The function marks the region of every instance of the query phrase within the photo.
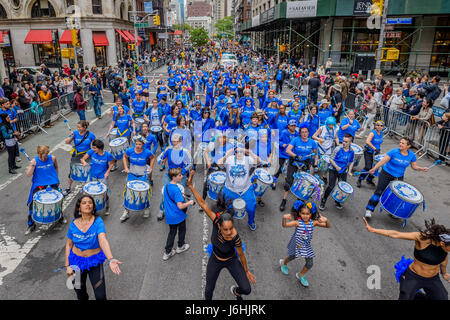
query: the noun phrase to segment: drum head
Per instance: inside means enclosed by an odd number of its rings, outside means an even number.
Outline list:
[[[97,181],[93,181],[95,182],[90,182],[86,184],[83,188],[83,191],[88,194],[93,195],[98,195],[102,194],[107,191],[107,188],[105,184],[101,182]]]
[[[135,180],[127,182],[127,188],[128,188],[135,191],[145,191],[149,190],[149,184],[143,181],[138,180]]]
[[[121,137],[115,139],[110,142],[110,146],[113,147],[119,146],[127,142],[128,141],[127,138]]]
[[[118,132],[117,128],[113,128],[110,132],[111,135],[117,135]]]
[[[139,123],[143,124],[145,122],[144,119],[140,118],[135,118],[134,120]]]
[[[211,182],[218,184],[223,184],[225,182],[226,178],[226,174],[223,172],[213,172],[215,173],[211,173],[208,178]]]
[[[48,190],[50,191],[44,190],[40,190],[42,191],[38,191],[33,197],[33,200],[39,203],[46,204],[53,204],[58,202],[62,200],[64,198],[63,197],[62,193],[56,190]]]
[[[344,181],[340,181],[338,184],[339,188],[344,192],[348,194],[352,194],[353,192],[353,187],[348,183]]]
[[[375,156],[374,159],[376,162],[380,162],[384,157],[386,154],[379,154]]]
[[[351,147],[353,150],[355,154],[361,154],[363,153],[363,149],[358,145],[353,143],[352,142]]]
[[[162,131],[162,127],[160,126],[153,126],[149,129],[153,132],[158,132]]]
[[[303,178],[314,184],[320,184],[320,181],[315,177],[308,173],[304,172],[302,172]]]
[[[245,199],[244,201],[242,198],[238,198],[233,201],[233,208],[240,210],[244,209],[246,205]]]
[[[418,204],[423,202],[423,196],[418,189],[417,189],[413,186],[405,182],[401,181],[395,181],[391,182],[390,187],[394,193],[395,194],[400,198],[406,201],[406,202]]]
[[[261,180],[263,183],[270,184],[273,182],[273,178],[268,171],[261,168],[257,168],[255,171],[255,174],[259,180]]]

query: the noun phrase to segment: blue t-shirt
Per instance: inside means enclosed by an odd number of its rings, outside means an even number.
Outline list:
[[[104,223],[101,217],[96,217],[95,220],[89,229],[84,233],[76,226],[74,222],[76,219],[72,220],[68,230],[67,237],[73,241],[75,247],[83,251],[90,249],[95,249],[100,248],[98,237],[98,235],[105,232],[105,228]]]
[[[350,146],[349,151],[345,151],[342,147],[343,146],[338,146],[333,152],[332,157],[334,161],[341,169],[338,173],[342,173],[346,171],[348,167],[354,160],[354,152],[352,148]],[[334,167],[331,169],[335,169]]]
[[[114,158],[110,152],[106,151],[104,151],[104,155],[100,155],[95,152],[91,148],[87,153],[91,159],[90,166],[90,174],[92,178],[101,179],[103,179],[105,174],[108,169],[109,165],[109,162],[114,160]]]
[[[169,115],[165,117],[164,122],[168,123],[167,124],[167,130],[170,131],[177,126],[176,119],[177,121],[177,118],[170,115]]]
[[[406,169],[412,162],[416,162],[417,160],[415,153],[409,150],[407,156],[402,155],[398,147],[388,152],[387,155],[391,158],[383,167],[384,171],[397,178],[403,177]]]
[[[144,150],[140,153],[136,153],[134,147],[133,147],[126,149],[126,154],[129,158],[130,163],[131,165],[140,166],[146,166],[147,162],[147,159],[150,159],[153,155],[153,154],[149,149],[145,148],[142,149]]]
[[[165,186],[163,196],[164,194],[164,201],[165,219],[167,224],[171,225],[175,225],[180,223],[185,220],[187,215],[183,211],[178,208],[177,203],[180,202],[184,202],[184,198],[179,187],[175,184],[169,183]]]
[[[253,107],[244,106],[243,110],[240,115],[240,118],[243,125],[247,125],[247,124],[251,123],[251,117],[255,111],[255,108]]]
[[[299,126],[302,115],[302,113],[299,109],[295,114],[294,110],[290,110],[287,114],[290,121],[290,119],[295,119],[297,123],[297,127]]]
[[[142,98],[140,102],[137,100],[133,100],[132,105],[133,109],[135,114],[140,115],[142,115],[144,112],[144,110],[146,103]]]
[[[214,92],[215,83],[209,83],[209,82],[205,84],[206,89],[206,93],[210,95],[212,95]]]
[[[285,129],[287,129],[288,123],[288,117],[285,113],[285,115],[278,115],[274,121],[274,128],[279,130],[279,134],[280,133]]]
[[[338,133],[339,142],[342,143],[343,138],[346,133],[348,133],[352,135],[354,137],[357,130],[359,130],[361,127],[359,123],[355,118],[353,121],[353,122],[347,129],[343,130],[342,127],[349,124],[350,122],[348,118],[342,119]]]
[[[289,145],[293,146],[292,152],[298,156],[304,157],[309,155],[313,152],[311,151],[314,150],[318,148],[316,142],[310,138],[305,142],[302,140],[300,136],[298,136],[291,141]]]
[[[115,119],[117,118],[114,118],[115,123],[118,130],[118,136],[123,137],[127,137],[131,135],[132,125],[132,119],[130,115],[126,114],[123,115],[116,120]]]
[[[182,174],[184,174],[188,172],[184,169],[190,165],[191,161],[190,154],[189,156],[189,151],[185,149],[173,149],[172,147],[168,147],[164,152],[161,157],[161,160],[167,159],[168,169],[169,170],[173,168],[178,168],[178,167],[182,168]]]
[[[87,137],[83,140],[84,135],[80,135],[79,131],[77,130],[76,130],[72,132],[74,135],[73,140],[75,148],[78,153],[88,151],[91,147],[91,142],[96,139],[95,135],[91,132],[88,133]]]
[[[286,158],[286,159],[290,157],[286,152],[286,149],[293,139],[297,137],[297,132],[295,132],[292,134],[290,133],[288,129],[283,129],[285,130],[281,131],[279,147],[279,157],[282,158]],[[284,148],[283,145],[286,145]]]
[[[379,135],[375,129],[371,131],[374,135],[371,141],[372,145],[379,151],[383,142],[383,131],[379,132],[381,133]],[[370,148],[370,150],[374,150],[372,149]]]

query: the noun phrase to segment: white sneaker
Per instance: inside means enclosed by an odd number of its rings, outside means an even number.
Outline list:
[[[365,217],[367,218],[371,218],[372,216],[372,214],[370,210],[366,210]]]
[[[109,209],[108,211],[105,211],[104,214],[106,216],[110,215]]]
[[[129,217],[128,211],[126,209],[120,218],[121,223],[122,222],[126,221]]]
[[[163,255],[163,260],[166,261],[177,253],[176,252],[173,248],[172,250],[168,255],[165,251]]]
[[[178,254],[188,250],[190,247],[190,245],[185,243],[182,247],[177,247],[176,252]]]
[[[144,218],[148,218],[150,215],[150,209],[146,209],[144,212],[143,216]]]
[[[16,157],[16,162],[21,162],[21,158],[20,157]]]

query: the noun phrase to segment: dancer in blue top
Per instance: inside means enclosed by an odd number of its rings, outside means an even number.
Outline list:
[[[205,103],[205,107],[210,107],[212,108],[214,104],[214,99],[216,92],[216,87],[214,82],[213,81],[212,77],[210,77],[205,85],[204,93],[206,97]]]
[[[326,217],[320,215],[315,209],[315,205],[311,202],[307,203],[303,203],[303,201],[297,200],[294,204],[290,214],[284,215],[282,219],[282,225],[284,228],[295,227],[296,229],[287,247],[288,251],[288,254],[286,258],[279,261],[282,273],[288,275],[289,272],[287,264],[295,259],[299,257],[304,257],[306,263],[300,273],[296,273],[296,277],[304,287],[308,287],[309,284],[304,275],[312,268],[313,264],[314,252],[311,243],[313,235],[314,227],[330,228],[332,226]]]
[[[360,131],[361,127],[359,123],[355,118],[355,111],[351,109],[347,111],[347,117],[344,118],[341,122],[339,128],[338,134],[339,142],[342,143],[343,137],[344,137],[346,133],[348,133],[354,137],[356,133]]]
[[[69,138],[65,139],[65,144],[75,143],[71,153],[70,169],[68,177],[68,187],[63,191],[64,196],[70,193],[72,184],[71,173],[75,164],[81,164],[81,159],[87,151],[91,149],[91,144],[96,138],[94,134],[88,130],[89,122],[84,120],[78,121],[77,128],[79,130],[71,131]]]
[[[333,114],[332,109],[328,100],[323,98],[318,108],[317,114],[318,114],[320,121],[320,125],[324,125],[326,121],[326,119],[332,116],[333,116]]]
[[[96,300],[106,300],[106,288],[104,276],[103,264],[107,259],[111,270],[116,274],[120,274],[120,270],[119,266],[122,262],[113,258],[109,243],[107,239],[103,219],[97,216],[95,202],[91,195],[82,195],[77,201],[75,206],[74,217],[69,227],[65,249],[65,261],[66,273],[68,277],[72,277],[76,273],[80,273],[80,286],[74,286],[78,300],[89,300],[86,288],[86,282],[88,274],[91,282]]]
[[[138,135],[133,137],[134,147],[127,149],[123,156],[124,172],[128,174],[127,177],[127,181],[139,180],[141,181],[148,182],[149,177],[152,173],[153,167],[155,160],[155,156],[151,151],[144,147],[146,140],[142,136]],[[129,218],[129,213],[127,209],[125,209],[124,212],[120,218],[121,223],[125,221]],[[148,218],[150,214],[150,209],[148,208],[144,210],[143,218]],[[128,160],[130,164],[130,167],[128,167]],[[151,195],[151,188],[150,193]]]
[[[32,184],[27,202],[29,209],[27,227],[25,233],[26,235],[35,230],[36,226],[31,217],[33,209],[33,195],[37,192],[44,189],[49,186],[56,190],[59,190],[58,164],[55,155],[48,155],[50,151],[49,146],[37,146],[37,156],[31,160],[27,169],[26,174],[28,177],[32,177]],[[62,214],[60,222],[67,223],[64,217]]]
[[[92,143],[91,151],[90,149],[81,160],[81,162],[85,167],[89,165],[85,160],[91,159],[90,164],[90,181],[98,181],[105,184],[108,189],[106,196],[106,208],[104,215],[109,215],[109,195],[110,191],[109,189],[108,178],[111,171],[116,161],[113,155],[109,152],[104,150],[104,142],[96,138]]]
[[[384,122],[380,120],[375,122],[375,129],[370,132],[366,140],[366,145],[364,149],[364,154],[365,166],[363,170],[364,172],[368,172],[372,168],[373,164],[374,156],[380,154],[381,150],[381,145],[383,142],[383,136]],[[362,173],[359,177],[357,183],[357,187],[360,188],[363,180],[367,178],[366,182],[370,185],[375,186],[375,184],[373,181],[374,176],[367,173]]]
[[[403,181],[405,170],[410,165],[414,170],[419,171],[427,172],[428,168],[419,166],[416,161],[417,161],[415,153],[409,150],[412,145],[411,139],[404,137],[399,141],[399,147],[388,152],[385,157],[372,168],[369,172],[369,174],[373,175],[377,169],[382,168],[378,180],[377,188],[367,204],[365,218],[371,218],[373,212],[379,201],[382,194],[391,181],[395,180],[399,180]]]
[[[351,146],[353,139],[351,135],[347,133],[343,139],[342,145],[335,148],[330,158],[330,163],[328,185],[325,191],[319,207],[322,212],[325,208],[325,205],[328,198],[336,184],[337,181],[347,181],[347,173],[352,177],[352,170],[354,163],[354,152]],[[341,203],[335,200],[336,209],[342,209],[343,207]]]

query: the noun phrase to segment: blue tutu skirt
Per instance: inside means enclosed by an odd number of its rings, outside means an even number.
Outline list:
[[[83,272],[84,270],[88,270],[100,264],[103,264],[106,259],[106,257],[102,251],[96,254],[89,257],[82,257],[74,254],[72,250],[71,249],[69,256],[69,265],[72,266],[76,266],[78,267],[80,272]]]

